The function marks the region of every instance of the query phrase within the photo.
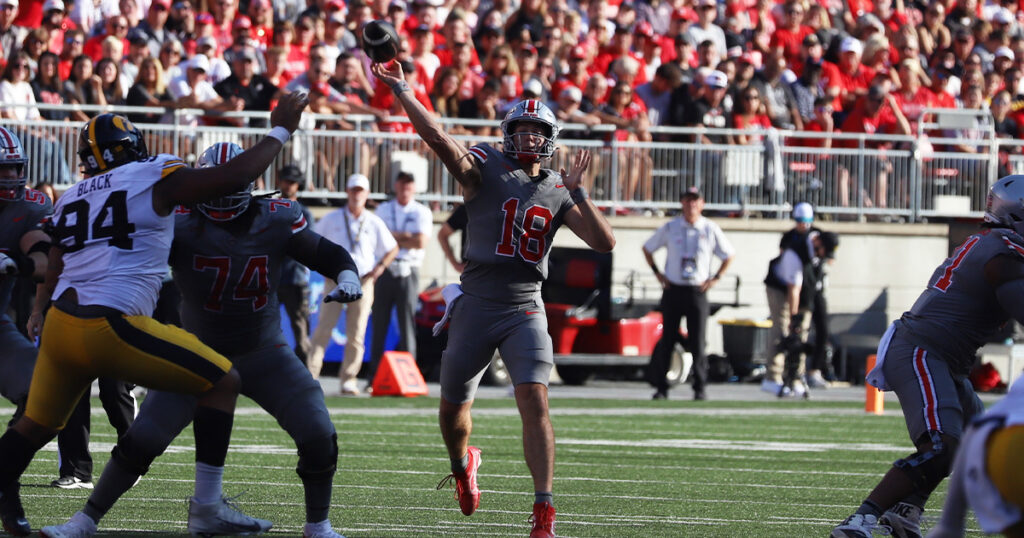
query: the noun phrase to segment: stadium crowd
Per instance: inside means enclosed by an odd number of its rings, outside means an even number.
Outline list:
[[[655,126],[695,126],[801,130],[819,132],[914,134],[925,107],[990,109],[997,136],[1017,138],[1024,123],[1024,34],[1020,31],[1024,13],[1018,2],[857,0],[811,2],[795,0],[552,0],[415,0],[104,0],[69,2],[58,0],[0,0],[0,98],[5,103],[123,104],[216,110],[269,110],[281,92],[302,88],[311,92],[310,111],[373,114],[381,131],[411,132],[411,125],[394,119],[405,114],[386,87],[382,92],[359,45],[362,25],[373,18],[391,20],[401,36],[399,57],[417,99],[438,116],[499,120],[512,105],[525,97],[545,100],[561,121],[585,125],[564,137],[630,141],[676,140],[718,144],[762,144],[762,135],[671,135],[650,129]],[[623,200],[647,195],[653,164],[643,150],[621,149],[626,160],[620,189]],[[3,109],[3,117],[85,120],[90,114],[29,108]],[[969,140],[979,134],[968,129],[952,133],[965,140],[953,149],[962,152],[979,151]],[[494,126],[453,126],[452,131],[494,136]],[[205,116],[187,120],[236,126],[245,120]],[[136,114],[134,122],[170,121],[169,116]],[[318,122],[320,128],[351,128],[341,119]],[[820,137],[803,140],[806,145],[833,144]],[[614,125],[614,130],[589,130],[596,125]]]

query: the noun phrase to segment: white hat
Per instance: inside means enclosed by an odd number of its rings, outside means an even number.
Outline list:
[[[995,52],[994,57],[998,59],[999,58],[1006,58],[1011,60],[1015,60],[1015,55],[1012,49],[1008,47],[1003,46],[998,48]]]
[[[209,60],[205,55],[201,54],[195,54],[190,60],[188,64],[188,68],[191,69],[201,70],[207,73],[210,71],[210,64]]]
[[[528,91],[537,96],[543,95],[543,85],[539,80],[535,79],[529,79],[523,87],[524,92]]]
[[[573,86],[569,86],[562,90],[560,97],[567,97],[571,100],[575,102],[581,102],[582,98],[582,91],[577,87]]]
[[[43,5],[43,13],[47,13],[52,10],[65,11],[65,6],[62,0],[46,0]]]
[[[727,88],[729,84],[728,81],[728,76],[722,71],[715,70],[706,76],[703,83],[706,86],[714,88]]]
[[[14,7],[17,8],[19,4],[19,0],[0,0],[0,6],[5,6],[9,5]]]
[[[841,43],[840,50],[842,53],[849,52],[854,52],[859,55],[863,53],[863,44],[857,39],[853,37],[845,37]]]
[[[811,205],[806,202],[800,202],[794,207],[792,215],[794,220],[801,222],[812,222],[814,213]]]
[[[369,191],[370,187],[369,179],[365,175],[356,173],[349,176],[346,185],[346,189],[362,188],[363,189]]]
[[[1008,8],[1002,7],[995,11],[992,15],[991,20],[994,22],[1002,24],[1010,24],[1014,21],[1014,17],[1012,12]]]
[[[196,47],[199,48],[206,46],[210,46],[215,48],[217,47],[217,43],[216,39],[212,36],[205,36],[200,38],[196,42]]]

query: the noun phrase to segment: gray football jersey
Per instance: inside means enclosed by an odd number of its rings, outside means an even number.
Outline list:
[[[14,253],[20,253],[20,239],[31,230],[42,229],[44,223],[48,221],[53,215],[53,209],[52,202],[41,192],[33,189],[25,188],[25,198],[16,202],[0,202],[0,252],[10,255]],[[10,278],[0,279],[0,312],[6,312],[9,304],[10,298],[16,279]]]
[[[517,162],[490,146],[481,144],[470,148],[470,153],[479,161],[482,183],[476,195],[466,203],[468,223],[464,234],[467,266],[461,277],[463,292],[490,300],[505,303],[521,303],[533,299],[547,275],[547,262],[554,235],[563,222],[565,213],[574,205],[558,173],[544,168],[536,180],[530,178]]]
[[[998,302],[993,287],[987,283],[984,274],[985,264],[996,256],[1010,254],[1024,257],[1024,238],[1007,229],[988,229],[971,236],[954,251],[952,255],[937,267],[930,279],[927,288],[917,299],[911,309],[901,316],[899,328],[910,341],[945,359],[955,373],[966,374],[973,363],[976,350],[1011,318]]]
[[[199,212],[180,207],[176,210],[175,231],[170,262],[174,281],[182,295],[181,318],[184,328],[217,351],[230,356],[276,340],[280,333],[279,310],[277,296],[281,268],[291,236],[307,228],[308,224],[299,205],[287,200],[254,198],[248,211],[256,211],[247,232],[232,234],[226,227],[209,220]]]

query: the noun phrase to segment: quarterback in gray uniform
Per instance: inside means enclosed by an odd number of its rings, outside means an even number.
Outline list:
[[[17,406],[15,418],[23,412],[37,352],[32,342],[19,332],[7,312],[16,276],[31,276],[41,282],[45,272],[50,241],[41,226],[53,215],[52,202],[41,192],[26,187],[29,163],[27,154],[18,137],[6,127],[0,127],[0,223],[0,288],[0,349],[5,350],[0,357],[0,393]]]
[[[353,260],[345,250],[312,231],[299,204],[286,200],[252,196],[253,183],[244,190],[211,202],[197,204],[195,209],[176,208],[175,231],[170,258],[174,281],[182,295],[181,318],[183,326],[203,342],[230,359],[242,379],[242,392],[270,413],[295,441],[299,456],[297,471],[305,487],[306,519],[304,538],[337,538],[328,517],[338,451],[336,433],[325,404],[322,390],[286,341],[281,330],[277,291],[282,263],[288,256],[323,274],[335,276],[339,284],[324,300],[346,302],[358,299],[362,293]],[[192,420],[198,403],[194,395],[150,390],[133,426],[118,443],[120,451],[145,470]],[[86,506],[103,515],[141,474],[110,461]],[[256,534],[270,528],[269,521],[256,520],[262,528],[251,528],[226,522],[217,529],[194,522],[190,512],[189,531],[195,535]],[[203,495],[221,497],[221,475],[197,460],[195,499]],[[199,156],[199,168],[218,166],[242,153],[242,148],[232,143],[216,143]],[[48,536],[63,536],[51,530]]]
[[[1009,320],[1024,321],[1024,174],[1001,178],[990,188],[982,231],[967,238],[935,271],[913,307],[892,324],[879,344],[876,367],[868,374],[867,381],[882,390],[893,390],[899,399],[916,453],[896,461],[858,509],[830,533],[833,538],[870,538],[873,528],[900,538],[921,536],[920,519],[931,492],[948,476],[966,424],[984,409],[968,378],[977,350]]]
[[[372,65],[373,74],[389,86],[406,111],[415,130],[435,152],[462,187],[468,213],[466,268],[461,277],[463,296],[448,298],[449,341],[442,358],[440,420],[441,432],[452,463],[452,474],[440,484],[453,480],[462,513],[471,515],[479,505],[480,493],[476,482],[481,450],[468,444],[472,427],[471,410],[475,391],[495,349],[499,349],[512,377],[516,401],[522,420],[525,458],[534,482],[533,537],[554,536],[555,511],[552,504],[554,436],[548,412],[547,385],[553,364],[552,349],[539,287],[547,275],[547,258],[555,232],[564,223],[591,248],[607,253],[616,243],[610,226],[587,196],[580,182],[591,158],[584,150],[574,157],[571,172],[561,174],[541,167],[542,161],[553,156],[559,127],[553,113],[539,100],[517,102],[501,124],[504,139],[502,152],[485,145],[468,148],[451,137],[413,95],[397,62]]]

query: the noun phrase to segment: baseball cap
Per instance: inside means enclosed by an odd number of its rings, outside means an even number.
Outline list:
[[[992,16],[991,20],[996,23],[1003,24],[1008,24],[1013,23],[1014,17],[1011,11],[1004,7],[995,11]]]
[[[197,49],[206,46],[217,48],[217,43],[215,38],[211,36],[205,36],[200,38],[196,41],[196,45]]]
[[[425,24],[418,24],[413,30],[414,33],[429,33],[431,32],[431,28],[429,25]]]
[[[154,6],[159,5],[165,8],[165,9],[169,9],[171,6],[171,0],[153,0],[150,5],[150,7]]]
[[[582,91],[577,87],[573,86],[569,86],[562,90],[560,97],[566,97],[577,103],[582,101]]]
[[[728,88],[728,77],[723,71],[714,70],[704,78],[704,85],[713,88]]]
[[[233,28],[236,29],[242,28],[251,29],[252,25],[251,19],[245,15],[240,15],[235,18],[233,24]]]
[[[523,51],[530,53],[532,55],[537,55],[538,53],[537,48],[533,45],[529,43],[525,43],[521,46],[520,50]]]
[[[278,179],[283,181],[302,182],[303,178],[303,174],[299,167],[293,164],[283,166],[278,174]]]
[[[523,93],[529,92],[535,96],[539,96],[543,94],[543,85],[539,80],[535,79],[529,79],[523,87]]]
[[[641,21],[635,25],[634,30],[634,34],[652,38],[655,34],[653,27],[649,22],[645,21]]]
[[[691,186],[683,190],[680,194],[680,199],[690,198],[694,198],[698,199],[702,198],[702,194],[699,188],[695,186]]]
[[[840,51],[843,53],[849,52],[853,52],[859,55],[863,53],[863,44],[857,39],[853,37],[847,37],[842,40],[840,47]]]
[[[821,42],[817,35],[812,32],[803,38],[802,43],[803,46],[808,46],[820,45]]]
[[[62,0],[46,0],[43,5],[43,13],[46,13],[52,10],[58,10],[63,12],[65,10],[65,6]]]
[[[0,0],[0,6],[4,6],[8,5],[12,6],[17,7],[19,4],[18,0]]]
[[[570,59],[586,59],[587,55],[586,50],[581,46],[574,46],[571,50],[569,54]]]
[[[257,52],[255,48],[249,46],[245,46],[238,50],[235,56],[236,60],[258,60],[258,56]]]
[[[701,7],[710,6],[717,6],[717,4],[716,0],[698,0],[697,2],[697,6]]]
[[[344,10],[346,6],[344,1],[340,0],[331,0],[325,4],[325,11],[331,12],[332,11],[340,11]]]
[[[188,68],[191,69],[200,70],[204,72],[210,72],[210,66],[209,59],[205,55],[201,54],[196,54],[191,59],[188,64]]]
[[[395,10],[408,11],[406,2],[403,0],[392,0],[389,5],[388,11]]]
[[[131,30],[126,37],[130,45],[148,45],[148,38],[145,33],[145,32],[137,28]]]
[[[800,202],[793,208],[792,216],[795,221],[804,223],[813,222],[814,218],[814,214],[812,206],[806,202]]]
[[[752,65],[756,69],[760,69],[762,64],[763,57],[761,51],[749,51],[742,54],[739,58],[739,62],[746,63]]]
[[[196,24],[207,25],[211,25],[215,23],[214,19],[212,15],[208,13],[198,13],[195,17]]]
[[[346,185],[346,189],[361,188],[368,191],[370,187],[369,179],[365,175],[356,173],[349,176]]]
[[[327,19],[327,23],[333,23],[341,25],[345,25],[346,21],[344,16],[341,11],[335,11],[329,15]]]
[[[995,58],[1006,58],[1011,60],[1015,60],[1015,55],[1013,51],[1008,47],[1003,46],[998,48],[995,52]]]

